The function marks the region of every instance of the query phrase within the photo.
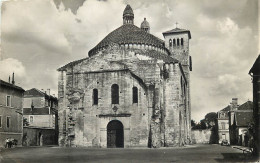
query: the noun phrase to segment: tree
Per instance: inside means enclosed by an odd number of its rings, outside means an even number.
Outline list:
[[[23,118],[23,126],[29,126],[29,121],[28,123],[27,118]]]
[[[193,120],[191,120],[191,126],[192,128],[196,126],[196,122]]]
[[[205,115],[205,117],[204,121],[205,121],[207,128],[211,128],[212,127],[216,124],[217,118],[217,113],[213,112],[211,112]]]
[[[205,121],[206,120],[201,120],[200,125],[200,129],[207,129],[207,125]]]

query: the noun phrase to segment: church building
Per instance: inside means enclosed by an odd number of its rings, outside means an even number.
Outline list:
[[[58,89],[59,139],[60,146],[79,146],[109,148],[149,147],[156,148],[161,147],[180,146],[191,143],[191,127],[190,72],[192,69],[191,57],[189,55],[189,42],[191,35],[189,30],[177,28],[163,32],[164,40],[158,38],[150,33],[150,26],[145,17],[141,24],[140,28],[134,25],[134,13],[130,5],[127,5],[123,13],[123,25],[111,32],[93,48],[88,53],[88,57],[83,59],[71,62],[58,69],[59,73]]]

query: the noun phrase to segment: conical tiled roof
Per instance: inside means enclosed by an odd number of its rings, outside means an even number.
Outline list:
[[[153,35],[146,32],[142,30],[136,26],[132,24],[125,24],[120,27],[116,29],[110,33],[99,43],[94,48],[89,51],[89,55],[90,57],[95,54],[95,52],[99,50],[100,49],[104,48],[110,44],[110,43],[125,44],[144,44],[162,48],[163,49],[165,48],[164,43],[164,41],[158,38]]]
[[[130,5],[127,5],[123,13],[123,16],[128,15],[134,16],[133,10],[132,9]]]
[[[146,19],[145,17],[144,20],[141,24],[141,28],[150,28],[150,26],[147,20]]]

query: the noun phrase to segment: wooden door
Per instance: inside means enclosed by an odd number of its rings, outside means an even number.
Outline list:
[[[110,122],[109,123],[107,127],[107,147],[110,148],[123,148],[124,146],[124,135],[123,126],[121,122],[116,120],[114,120]]]

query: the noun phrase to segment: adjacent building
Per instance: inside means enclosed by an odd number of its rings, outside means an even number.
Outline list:
[[[9,77],[9,82],[6,82],[2,80],[0,80],[0,147],[3,147],[5,144],[5,139],[10,138],[16,139],[18,141],[18,145],[22,145],[23,122],[22,113],[23,101],[23,97],[24,89],[20,87],[15,85],[14,77],[14,73],[13,75],[12,82],[10,82],[10,78]]]
[[[253,102],[249,101],[247,101],[236,109],[231,109],[229,114],[230,128],[229,127],[230,133],[230,143],[234,145],[236,145],[249,146],[249,142],[250,136],[248,129],[249,126],[252,122],[253,124]]]
[[[232,98],[232,102],[226,107],[218,112],[218,120],[217,118],[218,124],[218,132],[219,142],[220,144],[223,140],[227,140],[231,145],[236,145],[249,146],[250,135],[249,130],[248,130],[253,121],[253,102],[249,101],[246,102],[241,105],[238,105],[238,99],[236,98]]]
[[[177,146],[191,143],[190,94],[190,72],[192,68],[191,56],[189,54],[189,42],[191,35],[189,30],[177,28],[163,32],[164,40],[158,38],[150,33],[151,26],[145,18],[140,27],[134,26],[134,13],[131,7],[127,5],[123,13],[123,25],[111,32],[93,48],[88,53],[89,57],[80,60],[74,61],[58,69],[59,73],[58,93],[59,103],[59,144],[62,146],[82,146],[110,148],[111,147],[146,147]]]
[[[229,126],[229,118],[228,113],[230,110],[230,106],[228,106],[218,112],[217,114],[218,116],[217,120],[218,124],[218,133],[219,143],[220,145],[223,140],[227,140],[230,144]]]
[[[23,142],[25,146],[36,145],[48,145],[57,144],[58,142],[58,124],[57,105],[58,103],[57,98],[50,95],[35,88],[26,91],[24,94],[23,117],[26,122],[24,127]]]
[[[254,153],[256,156],[259,155],[260,136],[260,126],[259,128],[260,121],[260,117],[259,119],[260,113],[260,55],[259,55],[249,72],[249,73],[252,77],[253,89],[253,110],[254,126],[253,130],[254,136],[253,134],[255,146],[254,147]]]
[[[223,140],[227,140],[230,144],[230,133],[229,129],[230,125],[230,117],[229,115],[230,111],[235,110],[239,107],[238,102],[238,98],[232,98],[232,102],[226,107],[218,112],[217,111],[218,119],[217,117],[218,127],[218,134],[219,142],[220,144]]]

